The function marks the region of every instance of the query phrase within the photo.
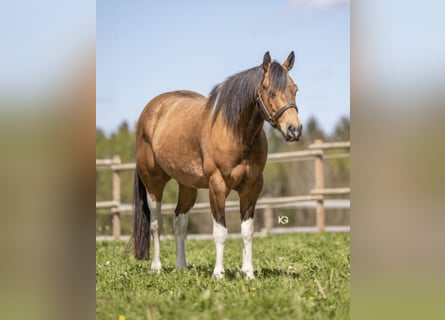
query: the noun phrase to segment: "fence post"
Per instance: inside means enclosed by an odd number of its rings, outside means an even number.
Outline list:
[[[315,156],[315,188],[320,190],[324,188],[324,179],[323,156],[323,152],[321,148],[322,154]],[[323,197],[321,200],[317,200],[316,209],[316,219],[317,225],[319,232],[324,231],[325,227],[325,213],[324,208]],[[321,144],[322,140],[318,139],[314,141],[314,144]]]
[[[114,208],[119,208],[121,203],[121,187],[120,170],[113,170],[112,176],[113,176],[113,199],[118,205]],[[113,214],[113,218],[112,222],[113,226],[113,238],[116,240],[120,240],[121,233],[121,229],[120,212],[116,210]],[[113,165],[121,164],[121,159],[119,155],[113,155]]]
[[[270,235],[274,224],[273,221],[273,209],[270,207],[266,207],[264,210],[264,230],[267,235]]]

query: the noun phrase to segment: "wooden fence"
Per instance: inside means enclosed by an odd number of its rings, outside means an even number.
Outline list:
[[[315,187],[311,190],[309,195],[269,198],[263,197],[258,200],[257,208],[264,208],[264,229],[266,233],[271,233],[273,226],[273,208],[279,207],[287,204],[300,202],[315,201],[316,221],[318,231],[325,231],[325,208],[324,201],[327,196],[341,195],[350,196],[350,188],[324,188],[324,159],[341,158],[349,158],[351,153],[333,154],[325,154],[324,150],[333,149],[345,149],[349,151],[350,147],[350,142],[331,142],[327,143],[320,140],[315,140],[307,150],[278,153],[268,154],[267,163],[313,160],[315,167]],[[109,208],[113,216],[112,224],[113,226],[112,234],[114,239],[118,240],[121,236],[121,229],[120,218],[121,214],[133,214],[133,208],[131,204],[121,204],[121,183],[120,172],[127,170],[135,170],[135,163],[121,163],[120,156],[116,155],[111,159],[96,159],[96,167],[108,167],[112,172],[113,199],[110,201],[104,201],[96,202],[96,209],[103,208]],[[210,211],[210,205],[207,201],[206,203],[196,203],[193,208],[193,212],[197,212]],[[239,201],[226,201],[226,211],[232,211],[239,210]],[[162,214],[173,214],[176,204],[163,204],[162,209]]]

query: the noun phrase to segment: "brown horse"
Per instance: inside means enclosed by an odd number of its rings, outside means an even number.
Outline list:
[[[268,51],[264,56],[262,64],[232,76],[212,90],[208,98],[192,91],[177,91],[161,94],[149,102],[144,109],[137,124],[136,142],[135,205],[133,236],[136,259],[149,259],[150,233],[155,243],[151,270],[161,270],[159,239],[162,227],[161,203],[164,187],[171,178],[177,181],[179,188],[179,197],[175,211],[174,230],[176,241],[176,269],[186,267],[184,240],[188,222],[188,214],[196,200],[198,188],[208,188],[213,221],[213,235],[216,248],[216,263],[212,277],[219,279],[224,277],[223,254],[227,231],[225,220],[225,201],[231,189],[237,191],[240,199],[241,231],[243,243],[243,261],[241,270],[248,279],[254,279],[252,259],[253,220],[256,203],[263,186],[263,171],[267,156],[267,141],[263,127],[264,121],[268,121],[275,129],[279,130],[287,141],[299,140],[302,130],[295,101],[297,86],[289,76],[288,71],[292,69],[294,62],[294,52],[282,64],[272,61]]]

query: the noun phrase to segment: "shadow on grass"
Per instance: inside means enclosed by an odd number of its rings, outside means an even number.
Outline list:
[[[279,269],[262,268],[254,272],[256,278],[261,279],[276,278],[283,277],[296,279],[300,277],[300,274],[295,272]],[[240,280],[244,279],[244,276],[240,269],[236,268],[230,268],[225,270],[225,279],[232,280]],[[205,277],[211,277],[213,270],[213,265],[208,265],[202,266],[193,266],[187,270],[195,270],[200,276]]]
[[[260,271],[255,273],[259,278],[269,278],[286,277],[290,277],[294,279],[299,278],[300,274],[295,272],[291,272],[286,270],[278,269],[262,268]]]
[[[186,269],[182,269],[178,271],[175,267],[169,267],[163,266],[162,273],[167,274],[179,272],[193,273],[203,278],[211,278],[212,276],[214,266],[211,263],[206,265],[194,265],[190,266]],[[254,272],[256,279],[267,279],[284,277],[289,278],[296,279],[300,277],[299,273],[281,269],[262,268]],[[230,280],[243,280],[244,276],[240,269],[236,268],[230,268],[225,270],[225,279]],[[147,267],[140,265],[135,265],[134,267],[138,272],[143,271],[150,273],[156,273],[149,271],[149,266]]]

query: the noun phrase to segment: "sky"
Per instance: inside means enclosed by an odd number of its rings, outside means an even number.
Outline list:
[[[15,100],[27,100],[23,107],[30,108],[36,108],[35,101],[43,95],[54,94],[56,90],[54,87],[61,91],[62,80],[70,74],[73,65],[82,63],[77,62],[84,53],[93,51],[94,45],[94,33],[96,13],[95,2],[90,0],[67,1],[51,0],[32,1],[28,0],[0,1],[0,37],[1,41],[0,60],[0,97],[10,96]],[[12,108],[1,104],[0,108]]]
[[[350,12],[348,0],[317,0],[237,1],[233,0],[223,1],[139,1],[97,0],[96,12],[96,126],[108,133],[115,131],[124,120],[133,128],[143,108],[152,98],[164,92],[185,89],[195,91],[207,96],[213,87],[233,74],[261,64],[265,52],[269,51],[273,60],[283,62],[291,51],[295,51],[295,64],[289,75],[300,88],[295,99],[300,111],[300,119],[305,123],[312,117],[316,118],[325,132],[331,133],[342,116],[350,116]]]

